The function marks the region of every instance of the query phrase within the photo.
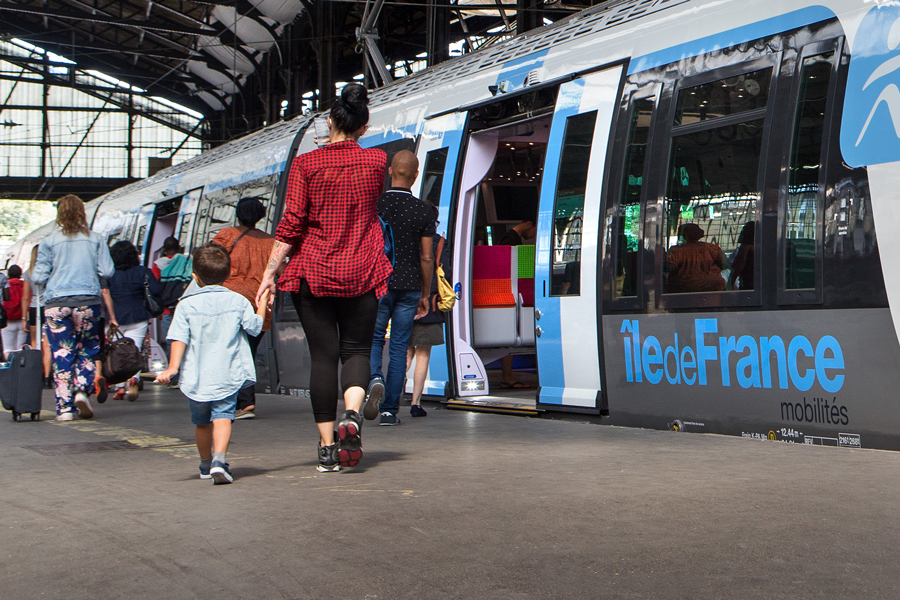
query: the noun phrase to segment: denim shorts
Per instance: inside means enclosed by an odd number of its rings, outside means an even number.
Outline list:
[[[197,426],[203,426],[211,424],[212,420],[225,419],[234,420],[234,414],[236,409],[238,392],[222,400],[205,402],[201,402],[190,400],[191,418],[192,423]]]

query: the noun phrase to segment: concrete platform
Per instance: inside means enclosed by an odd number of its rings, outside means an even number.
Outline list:
[[[401,426],[364,428],[365,458],[359,467],[334,474],[315,473],[315,431],[307,401],[264,395],[256,421],[237,421],[230,459],[237,481],[226,487],[199,480],[188,407],[178,392],[149,386],[137,403],[111,401],[96,408],[97,419],[66,424],[14,422],[0,412],[0,598],[47,598],[476,599],[573,598],[900,598],[897,564],[900,552],[900,453],[794,445],[719,436],[624,429],[579,422],[452,411],[430,405],[427,419],[410,419],[404,407]]]

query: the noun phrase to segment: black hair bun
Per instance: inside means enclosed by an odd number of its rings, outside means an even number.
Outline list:
[[[357,113],[363,112],[366,108],[369,102],[367,90],[364,86],[356,83],[350,83],[343,88],[341,94],[341,99],[345,104],[348,109],[352,112]]]

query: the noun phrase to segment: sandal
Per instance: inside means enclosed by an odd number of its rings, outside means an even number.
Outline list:
[[[114,395],[113,400],[124,400],[126,392],[125,388],[117,388],[117,389]]]

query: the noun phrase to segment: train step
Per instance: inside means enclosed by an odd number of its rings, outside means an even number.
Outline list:
[[[480,396],[472,399],[459,398],[455,398],[443,401],[444,406],[449,409],[474,411],[513,415],[520,416],[538,416],[545,411],[527,403],[515,402],[511,402],[508,398],[489,396]]]

